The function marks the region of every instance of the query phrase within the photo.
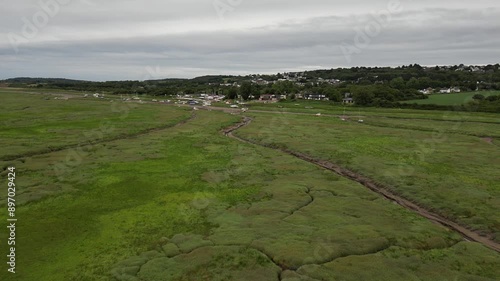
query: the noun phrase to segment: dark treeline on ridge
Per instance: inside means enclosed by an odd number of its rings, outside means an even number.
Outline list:
[[[199,77],[191,79],[169,79],[138,81],[116,81],[98,82],[62,79],[40,78],[15,78],[1,81],[11,87],[25,87],[72,90],[91,92],[101,92],[118,95],[146,95],[161,96],[211,94],[222,95],[229,99],[241,98],[246,99],[257,99],[263,95],[272,95],[294,99],[301,96],[314,95],[335,102],[342,102],[347,94],[355,100],[355,104],[361,106],[374,106],[387,107],[402,106],[399,102],[418,99],[426,99],[429,93],[438,93],[442,91],[463,91],[500,90],[500,65],[472,66],[463,65],[426,67],[416,64],[394,68],[388,67],[362,67],[344,68],[264,75],[257,74],[244,76],[216,75]],[[494,98],[476,100],[476,107],[489,111],[497,111],[499,101]],[[403,106],[426,109],[443,109],[443,106],[421,105],[403,105]]]

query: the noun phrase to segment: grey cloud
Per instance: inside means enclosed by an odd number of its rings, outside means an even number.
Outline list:
[[[269,1],[266,6],[263,1],[243,1],[224,22],[216,17],[211,1],[170,1],[168,6],[159,1],[151,1],[149,9],[144,2],[141,7],[138,1],[109,1],[98,7],[87,7],[82,3],[73,3],[84,11],[95,9],[94,13],[88,15],[75,9],[54,19],[54,23],[41,33],[40,39],[21,45],[19,54],[15,54],[8,44],[0,43],[0,78],[19,76],[55,76],[96,80],[121,79],[142,79],[147,67],[160,67],[163,74],[173,77],[190,77],[207,74],[221,74],[274,73],[279,71],[361,65],[397,65],[415,63],[434,65],[465,63],[471,64],[497,63],[500,53],[497,49],[500,44],[500,9],[491,1],[475,1],[475,5],[462,1],[455,1],[454,8],[448,8],[444,5],[435,7],[437,1],[420,1],[428,6],[402,1],[405,8],[402,12],[392,15],[392,21],[358,54],[352,55],[350,61],[346,60],[340,46],[344,43],[353,45],[357,29],[364,29],[366,25],[374,20],[373,14],[385,8],[388,1],[318,1],[316,6],[306,7],[303,1]],[[150,25],[155,31],[127,35],[126,29]],[[58,35],[56,30],[69,30],[82,33],[82,38]],[[179,24],[179,33],[170,26],[163,31],[161,24]],[[303,9],[310,11],[310,15],[297,16]],[[113,7],[117,7],[116,14],[105,16]],[[0,34],[5,36],[8,30],[0,29]],[[98,33],[106,35],[110,29],[109,36],[92,36]],[[337,9],[338,3],[342,3],[347,6]],[[283,15],[276,13],[282,7]],[[134,15],[133,7],[140,10]]]

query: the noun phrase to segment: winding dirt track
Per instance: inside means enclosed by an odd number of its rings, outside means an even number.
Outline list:
[[[413,211],[435,223],[442,225],[462,235],[465,239],[479,243],[495,251],[500,252],[500,245],[494,241],[462,226],[442,216],[421,207],[407,199],[403,198],[392,192],[386,187],[366,177],[332,163],[314,158],[308,155],[286,149],[277,148],[266,145],[250,140],[244,139],[232,133],[237,130],[250,124],[252,119],[248,117],[244,117],[243,121],[222,131],[224,135],[245,143],[256,145],[280,151],[296,157],[300,159],[336,173],[341,176],[348,178],[359,183],[389,200],[398,204],[403,207]]]

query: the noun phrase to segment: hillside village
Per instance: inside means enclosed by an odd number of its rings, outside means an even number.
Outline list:
[[[210,102],[223,100],[244,101],[254,101],[268,103],[290,100],[310,100],[369,106],[394,107],[398,102],[421,99],[427,99],[429,95],[440,94],[451,94],[476,91],[500,90],[500,65],[468,66],[464,65],[446,66],[422,66],[415,64],[399,67],[363,67],[343,68],[271,74],[255,74],[244,76],[233,76],[215,75],[198,77],[191,79],[170,79],[139,81],[119,81],[95,82],[60,79],[20,78],[8,79],[0,82],[7,87],[23,87],[40,89],[49,88],[84,91],[94,94],[119,95],[129,99],[145,95],[158,97],[157,100],[166,100],[174,98],[206,100]]]

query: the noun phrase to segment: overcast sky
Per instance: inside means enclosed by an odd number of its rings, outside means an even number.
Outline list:
[[[59,77],[101,81],[106,80],[186,78],[210,74],[235,74],[268,73],[355,66],[394,66],[413,63],[425,65],[472,64],[500,63],[500,1],[496,0],[412,0],[264,0],[9,0],[3,0],[0,15],[0,79],[23,76],[38,77]]]

